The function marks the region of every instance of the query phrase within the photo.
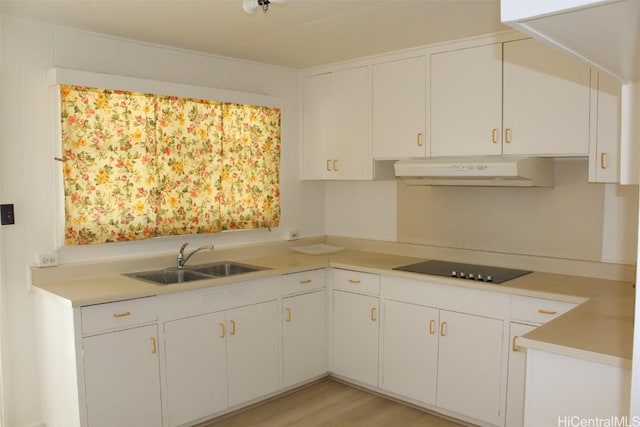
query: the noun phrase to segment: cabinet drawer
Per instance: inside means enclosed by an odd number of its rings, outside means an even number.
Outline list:
[[[157,305],[156,297],[142,298],[81,307],[82,325],[83,335],[87,335],[104,331],[128,327],[134,325],[142,324],[157,321]]]
[[[359,272],[349,270],[333,269],[331,272],[331,282],[334,288],[350,291],[378,295],[380,291],[380,276],[376,274]]]
[[[510,316],[511,319],[523,320],[543,324],[565,313],[575,307],[578,304],[554,300],[511,295]]]
[[[326,269],[319,269],[283,275],[281,278],[283,286],[283,294],[288,294],[305,292],[316,289],[323,288],[326,286]]]

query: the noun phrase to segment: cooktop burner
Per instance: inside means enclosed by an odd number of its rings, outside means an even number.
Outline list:
[[[425,274],[450,277],[494,283],[498,284],[531,273],[531,271],[517,270],[498,267],[469,264],[434,260],[422,262],[394,268],[396,270]]]

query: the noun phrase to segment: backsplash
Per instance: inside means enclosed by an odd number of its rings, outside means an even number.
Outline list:
[[[636,257],[638,189],[634,187],[607,186],[587,183],[588,166],[586,160],[578,159],[556,159],[554,188],[484,188],[409,186],[398,180],[397,242],[416,244],[578,260],[595,261],[602,260],[633,263]],[[614,253],[611,257],[606,251]]]

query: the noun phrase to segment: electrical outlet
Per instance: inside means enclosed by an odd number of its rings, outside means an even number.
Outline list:
[[[287,240],[295,240],[299,238],[299,232],[297,231],[290,231],[286,233],[286,236]]]
[[[57,266],[58,264],[58,254],[55,252],[50,252],[52,253],[40,254],[38,255],[37,264],[38,267],[48,267]]]

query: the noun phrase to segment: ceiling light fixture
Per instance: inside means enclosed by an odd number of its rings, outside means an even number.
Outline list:
[[[270,4],[278,4],[285,5],[289,0],[243,0],[243,8],[246,13],[254,13],[258,8],[262,8],[263,12],[267,12]]]

